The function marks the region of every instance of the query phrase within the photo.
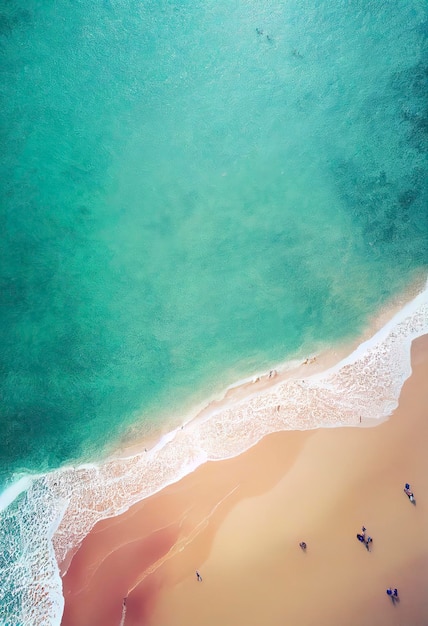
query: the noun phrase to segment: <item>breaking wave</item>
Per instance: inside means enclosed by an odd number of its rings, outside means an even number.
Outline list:
[[[0,575],[3,584],[0,593],[0,604],[7,617],[2,623],[8,626],[53,626],[60,623],[64,604],[58,564],[62,562],[71,549],[77,547],[98,520],[120,514],[136,503],[178,480],[206,461],[229,458],[245,451],[266,435],[276,431],[357,425],[362,420],[378,420],[388,417],[396,407],[403,383],[411,374],[410,346],[414,339],[428,332],[428,286],[368,341],[364,342],[349,356],[327,371],[302,378],[288,378],[265,390],[231,402],[225,407],[214,409],[203,417],[195,419],[165,436],[151,449],[125,458],[111,459],[102,464],[63,468],[41,476],[22,479],[1,495],[0,529],[3,552],[0,558]]]

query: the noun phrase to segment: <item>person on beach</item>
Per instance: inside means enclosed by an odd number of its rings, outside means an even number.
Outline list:
[[[359,533],[356,536],[359,541],[361,542],[365,542],[365,536]]]
[[[306,542],[300,542],[299,544],[300,548],[304,551],[306,550],[307,546]]]
[[[196,570],[196,574],[197,580],[198,582],[202,582],[202,578],[198,570]]]
[[[366,542],[365,541],[366,548],[369,552],[370,546],[369,548],[371,541],[372,543],[372,538],[369,536],[368,535]]]
[[[406,483],[404,489],[404,491],[409,498],[409,499],[412,503],[414,500],[414,495],[412,491],[411,492],[410,484]]]
[[[387,594],[391,599],[394,605],[395,603],[395,602],[399,600],[398,595],[398,590],[397,588],[393,589],[392,588],[388,588],[386,591]]]

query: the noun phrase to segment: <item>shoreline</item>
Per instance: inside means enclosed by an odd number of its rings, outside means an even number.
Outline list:
[[[269,370],[258,371],[236,381],[199,403],[185,415],[180,423],[175,426],[166,422],[161,426],[161,432],[132,444],[122,446],[119,441],[118,449],[105,458],[101,463],[116,459],[130,458],[136,454],[140,454],[157,446],[181,429],[207,418],[220,409],[226,407],[231,402],[251,397],[291,378],[305,378],[324,373],[328,370],[339,367],[363,346],[369,343],[412,303],[421,293],[426,293],[428,300],[428,280],[425,272],[418,271],[414,278],[404,290],[396,294],[377,311],[370,318],[362,333],[351,339],[345,340],[327,348],[320,343],[312,348],[312,352],[301,350],[306,354],[305,358],[296,356],[272,366]]]
[[[406,326],[406,320],[417,318],[419,325],[419,335],[427,332],[428,287],[397,312],[379,332],[383,336],[392,325],[392,344],[386,347],[381,343],[382,359],[389,358],[384,366],[386,378],[380,380],[375,337],[369,340],[370,348],[363,353],[363,359],[353,367],[348,365],[356,351],[331,369],[304,379],[289,378],[279,382],[273,379],[270,385],[297,404],[297,413],[290,416],[289,410],[274,411],[278,404],[277,396],[272,395],[272,389],[254,391],[249,397],[226,406],[225,410],[208,412],[205,416],[169,433],[146,452],[115,458],[101,466],[72,468],[68,471],[55,473],[46,478],[53,493],[67,498],[77,481],[91,486],[93,504],[84,519],[78,516],[79,499],[78,494],[71,501],[53,537],[53,541],[57,562],[61,564],[61,574],[65,573],[72,557],[83,539],[98,520],[118,516],[137,502],[151,496],[176,483],[208,461],[229,459],[238,456],[251,448],[270,433],[281,431],[293,431],[344,426],[376,425],[385,420],[396,407],[403,382],[410,373],[410,345],[415,336]],[[400,341],[400,325],[404,327],[404,339]],[[367,370],[371,371],[370,380],[364,378]],[[343,392],[351,384],[348,396]],[[343,371],[338,366],[346,361]],[[357,344],[367,347],[367,342]],[[312,413],[316,421],[311,423]],[[76,516],[80,525],[76,526]]]
[[[220,408],[227,406],[229,402],[247,398],[291,378],[312,377],[338,367],[353,355],[356,351],[369,342],[382,330],[414,300],[424,292],[428,298],[428,280],[425,271],[417,270],[413,279],[405,289],[397,293],[376,312],[371,316],[363,332],[357,336],[329,347],[318,345],[304,358],[295,357],[272,366],[270,370],[261,370],[232,383],[200,402],[176,423],[166,421],[161,424],[160,430],[149,437],[143,437],[134,443],[123,445],[123,438],[118,441],[116,450],[97,460],[71,463],[43,473],[31,473],[23,471],[16,474],[16,479],[7,486],[0,495],[0,513],[26,488],[21,489],[19,485],[30,484],[34,480],[63,471],[77,471],[81,469],[95,469],[111,462],[129,459],[155,449],[169,441],[182,429],[210,416]],[[270,378],[270,372],[275,374]]]
[[[412,342],[412,373],[403,386],[397,410],[377,428],[325,429],[271,433],[242,455],[226,460],[206,463],[191,474],[137,504],[118,517],[100,521],[84,540],[63,580],[66,603],[62,626],[115,625],[121,618],[122,598],[128,596],[125,626],[171,624],[178,626],[256,624],[292,623],[307,626],[311,624],[385,626],[403,621],[422,626],[428,616],[428,599],[423,589],[428,571],[428,545],[426,540],[428,468],[424,445],[428,431],[423,409],[428,401],[425,381],[428,374],[428,334]],[[370,555],[354,538],[363,522],[374,539]],[[398,587],[402,602],[392,608],[384,591],[390,585]],[[413,507],[401,491],[405,481],[410,481],[418,503]],[[304,539],[309,547],[304,555],[297,544]],[[195,581],[195,568],[201,572],[203,585]],[[305,495],[296,499],[296,491]]]
[[[30,612],[36,609],[42,615],[61,615],[64,601],[60,589],[60,574],[64,575],[74,555],[93,527],[101,520],[113,521],[137,503],[141,504],[172,486],[179,484],[184,477],[194,475],[196,469],[211,466],[210,461],[233,460],[254,449],[271,433],[283,432],[309,436],[318,431],[350,431],[339,426],[380,425],[379,410],[387,417],[395,407],[403,382],[410,373],[410,345],[414,338],[428,332],[428,284],[424,282],[425,289],[417,295],[422,302],[417,311],[396,324],[389,343],[383,345],[380,355],[389,359],[386,368],[389,378],[381,384],[382,392],[374,388],[359,394],[354,384],[368,366],[373,375],[379,372],[379,360],[372,348],[356,364],[360,369],[348,365],[331,379],[321,357],[310,365],[299,365],[306,379],[293,378],[287,370],[283,381],[276,377],[265,381],[266,388],[246,382],[253,392],[249,401],[238,400],[236,394],[230,404],[232,412],[207,410],[207,415],[177,428],[153,443],[154,447],[125,457],[123,452],[100,463],[90,463],[60,468],[42,476],[32,477],[31,485],[24,495],[24,506],[37,523],[23,529],[25,542],[36,547],[30,567],[38,567],[40,562],[47,564],[43,587],[34,587],[32,578],[25,579],[29,590],[23,594],[22,603]],[[397,294],[394,308],[383,311],[375,318],[379,327],[386,317],[388,325],[397,313],[399,318],[415,299],[403,303],[404,294]],[[277,405],[275,396],[269,393],[273,387],[286,395],[288,404],[297,403],[298,410],[294,416],[284,411],[279,415],[271,409]],[[364,415],[360,425],[357,409],[360,401],[365,402],[372,396],[381,402],[366,410],[377,411],[375,420]],[[367,329],[352,345],[361,346],[372,333]],[[333,348],[329,354],[335,367],[342,362]],[[315,422],[306,419],[312,410]],[[14,514],[7,508],[3,513],[7,517]],[[378,429],[357,428],[358,431],[373,431]],[[334,411],[338,406],[340,412],[335,416]],[[52,623],[59,623],[55,617]]]

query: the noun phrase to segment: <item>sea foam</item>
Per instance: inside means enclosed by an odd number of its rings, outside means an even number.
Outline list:
[[[60,624],[64,604],[58,567],[71,549],[77,547],[98,520],[120,514],[132,505],[180,479],[208,460],[219,460],[238,455],[252,446],[264,436],[275,431],[358,425],[361,420],[375,423],[391,414],[396,407],[403,383],[411,374],[410,346],[414,339],[428,332],[428,284],[424,291],[408,304],[383,328],[346,358],[327,371],[302,378],[288,378],[261,392],[257,392],[191,421],[169,433],[151,449],[125,458],[112,459],[100,465],[91,464],[77,467],[66,467],[42,476],[22,479],[3,493],[0,499],[3,509],[0,515],[0,528],[3,551],[0,562],[1,589],[0,602],[8,626],[42,626]]]
[[[6,509],[19,495],[25,491],[30,487],[32,482],[32,477],[25,476],[18,480],[13,483],[3,491],[0,495],[0,512]]]

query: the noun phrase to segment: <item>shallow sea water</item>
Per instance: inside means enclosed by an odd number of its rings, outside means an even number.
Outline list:
[[[427,185],[426,6],[420,1],[334,3],[334,8],[319,2],[141,2],[63,3],[13,0],[1,8],[0,33],[3,54],[1,170],[2,269],[1,356],[2,362],[0,480],[6,486],[23,474],[42,473],[73,462],[97,460],[121,441],[152,433],[226,385],[268,366],[359,335],[369,319],[391,296],[404,288],[428,261]],[[25,603],[13,590],[31,558],[17,541],[13,553],[3,552],[1,567],[8,572],[7,624],[37,623],[22,617]],[[24,492],[13,506],[23,505],[2,525],[2,537],[23,536],[28,520],[41,515],[34,494]],[[40,527],[40,555],[48,550],[49,515]]]

